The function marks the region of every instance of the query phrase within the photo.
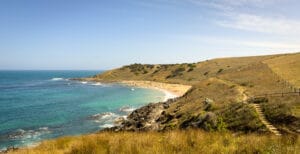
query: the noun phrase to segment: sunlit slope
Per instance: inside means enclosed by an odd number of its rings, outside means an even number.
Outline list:
[[[277,74],[281,77],[289,82],[293,85],[298,88],[300,88],[300,53],[296,53],[298,54],[290,54],[282,56],[275,57],[271,59],[265,60],[264,63],[265,63]]]
[[[170,104],[168,109],[166,109],[159,120],[161,130],[193,127],[193,123],[197,122],[197,119],[205,118],[207,116],[214,117],[210,120],[226,124],[226,128],[230,130],[250,132],[256,131],[265,132],[266,130],[259,119],[255,109],[249,104],[242,103],[250,98],[272,93],[285,93],[295,91],[287,83],[286,79],[295,83],[299,80],[299,54],[282,54],[277,55],[245,57],[223,58],[214,59],[196,63],[190,63],[163,65],[151,65],[135,64],[126,66],[94,76],[91,80],[103,81],[138,80],[143,80],[192,85],[192,89],[185,96]],[[266,115],[270,121],[274,121],[278,120],[275,124],[282,126],[282,130],[297,132],[298,130],[300,118],[298,114],[298,106],[295,97],[285,97],[279,100],[266,102],[264,104],[265,109],[273,104],[278,104],[283,107],[275,110],[267,110]],[[283,79],[278,76],[278,71],[285,72],[287,77]],[[206,98],[213,100],[213,104],[208,105],[204,102]],[[210,129],[204,123],[197,126],[206,129]],[[287,120],[279,120],[282,117]],[[216,124],[213,128],[218,129]],[[290,103],[284,103],[285,101]]]
[[[189,63],[162,65],[149,65],[135,64],[112,70],[103,73],[95,76],[91,80],[106,81],[135,80],[145,80],[172,83],[194,85],[204,80],[214,77],[230,81],[243,86],[246,88],[249,95],[254,95],[275,92],[285,92],[290,90],[283,82],[278,80],[278,76],[276,74],[265,62],[281,57],[285,58],[287,55],[273,55],[269,56],[240,57],[236,58],[222,58],[204,61],[202,62],[187,64]],[[299,81],[299,71],[295,70],[298,68],[290,68],[290,62],[289,65],[278,65],[283,71],[290,72],[289,69],[293,69],[294,73],[290,73],[288,80]],[[291,59],[295,59],[294,61],[299,58],[299,54],[297,55],[290,55]],[[295,64],[299,65],[298,60]],[[283,68],[288,67],[287,70]]]

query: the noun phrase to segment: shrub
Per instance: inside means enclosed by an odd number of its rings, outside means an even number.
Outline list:
[[[224,69],[219,69],[217,73],[221,73],[223,70]]]
[[[190,72],[194,70],[193,68],[189,68],[187,72]]]
[[[166,79],[171,78],[182,75],[182,71],[183,73],[186,69],[184,67],[180,67],[178,68],[173,71],[172,72],[171,74],[166,77]]]

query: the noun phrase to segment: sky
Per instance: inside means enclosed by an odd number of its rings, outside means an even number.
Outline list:
[[[0,70],[101,70],[114,68],[133,63],[161,64],[191,62],[196,62],[212,58],[271,54],[300,51],[300,0],[295,0],[0,0]]]

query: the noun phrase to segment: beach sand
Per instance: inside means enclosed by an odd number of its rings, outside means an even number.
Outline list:
[[[152,89],[159,90],[165,93],[165,97],[164,101],[166,101],[169,99],[170,99],[183,96],[183,95],[192,87],[188,85],[174,84],[163,83],[151,81],[121,81],[120,84],[123,84],[129,86],[144,88],[148,88]]]

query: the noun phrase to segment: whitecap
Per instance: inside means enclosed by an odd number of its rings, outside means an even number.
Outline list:
[[[50,80],[55,81],[60,81],[65,79],[63,78],[53,78]]]
[[[48,131],[50,129],[47,127],[40,127],[39,130],[44,131]]]
[[[100,125],[101,128],[110,128],[115,126],[112,124],[103,124],[105,125]]]
[[[100,113],[90,116],[89,118],[93,120],[101,120],[110,119],[116,117],[117,117],[117,115],[111,112],[106,112],[104,113]]]
[[[89,82],[84,81],[80,82],[83,84],[87,84]]]
[[[126,106],[121,108],[120,107],[119,111],[129,113],[129,112],[133,112],[136,108]]]
[[[99,82],[95,83],[91,84],[91,85],[98,86],[102,86],[102,83]]]
[[[48,127],[41,127],[35,130],[27,130],[19,129],[9,134],[8,137],[10,139],[26,139],[39,138],[41,135],[46,134],[51,132],[49,131]]]

